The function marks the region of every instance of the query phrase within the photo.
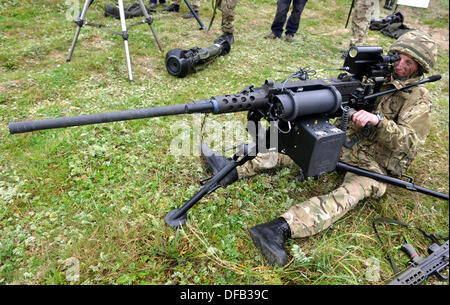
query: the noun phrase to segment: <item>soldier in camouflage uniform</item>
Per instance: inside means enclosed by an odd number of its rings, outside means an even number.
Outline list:
[[[369,31],[370,20],[374,12],[375,2],[378,2],[380,0],[356,0],[354,3],[354,10],[352,18],[351,31],[351,35],[350,46],[364,45],[366,40],[368,29]]]
[[[427,89],[420,85],[406,90],[380,96],[377,100],[376,110],[372,113],[361,110],[352,115],[352,123],[348,136],[358,133],[369,122],[373,131],[370,138],[363,138],[350,148],[343,148],[341,160],[353,165],[386,175],[399,176],[406,171],[417,153],[420,146],[424,144],[431,127],[431,99]],[[284,245],[287,238],[297,238],[311,236],[327,228],[353,208],[364,198],[378,198],[386,192],[386,184],[351,173],[346,173],[342,185],[329,194],[315,197],[293,206],[289,210],[273,221],[250,228],[249,232],[255,245],[260,249],[270,264],[277,264],[281,266],[287,263],[287,256],[284,250]],[[410,31],[399,38],[391,47],[389,52],[399,52],[400,60],[394,64],[394,72],[382,87],[381,92],[393,88],[400,88],[410,83],[417,81],[435,65],[437,54],[437,47],[434,41],[427,35],[418,31]],[[262,168],[270,168],[292,162],[287,156],[273,153],[263,155],[259,154],[256,158],[239,167],[236,173],[226,177],[224,184],[233,183],[239,176],[252,175]],[[203,143],[202,150],[209,169],[215,172],[226,164],[227,159],[212,152]]]
[[[234,11],[237,4],[238,0],[216,0],[216,5],[220,5],[218,7],[222,14],[221,29],[223,33],[219,38],[214,41],[220,45],[222,40],[227,40],[231,45],[234,41],[234,27],[235,13]]]

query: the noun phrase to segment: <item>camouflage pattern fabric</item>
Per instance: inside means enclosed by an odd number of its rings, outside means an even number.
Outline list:
[[[200,7],[200,0],[188,0],[194,10],[195,11],[199,11]],[[171,3],[172,4],[176,5],[180,5],[181,4],[181,0],[172,0]]]
[[[294,163],[292,159],[286,155],[275,152],[271,152],[269,153],[260,153],[253,159],[245,163],[241,166],[237,167],[239,177],[249,177],[255,175],[262,170],[285,166],[289,164],[293,164]]]
[[[293,206],[285,213],[281,217],[285,218],[291,229],[291,236],[294,238],[304,237],[316,234],[325,229],[343,216],[354,207],[360,201],[365,198],[372,197],[380,197],[386,192],[386,184],[377,181],[366,177],[356,175],[352,173],[347,173],[341,186],[331,193],[327,195],[314,197]],[[250,176],[254,175],[263,170],[281,166],[285,166],[293,163],[292,159],[283,154],[272,152],[264,154],[258,154],[257,157],[237,168],[239,177]]]
[[[367,33],[369,29],[371,17],[374,11],[375,1],[379,0],[356,0],[354,5],[354,9],[352,18],[351,31],[351,35],[350,46],[357,46],[364,45],[366,41]]]
[[[344,148],[340,160],[359,167],[383,174],[400,175],[405,172],[417,153],[418,149],[425,141],[431,126],[431,117],[430,113],[431,101],[429,94],[424,87],[414,87],[408,90],[382,96],[377,101],[377,106],[374,113],[380,113],[386,117],[374,128],[370,138],[363,138],[350,149]],[[320,232],[342,217],[363,199],[368,197],[377,198],[383,195],[386,189],[385,184],[372,179],[350,173],[347,173],[341,186],[329,194],[315,197],[295,205],[282,215],[291,227],[292,237],[296,238],[309,236]],[[293,162],[289,157],[282,154],[270,153],[266,154],[258,154],[256,158],[237,168],[240,177],[254,175],[260,170],[286,165]],[[419,79],[415,78],[402,83],[397,80],[386,84],[382,91],[395,87],[399,88]],[[360,132],[359,128],[351,126],[348,137]]]
[[[363,168],[384,174],[399,176],[407,170],[411,162],[415,157],[420,146],[424,144],[431,128],[431,98],[426,88],[419,86],[407,90],[381,96],[377,101],[377,107],[373,113],[384,115],[384,119],[379,123],[377,127],[373,127],[373,134],[369,139],[364,138],[358,142],[350,149],[343,149],[341,160]],[[384,91],[393,88],[400,88],[408,84],[419,80],[419,78],[412,78],[402,83],[398,80],[385,84],[380,91]],[[355,133],[361,132],[352,126],[348,132],[349,138]]]
[[[398,52],[407,55],[416,61],[423,69],[425,73],[429,73],[436,63],[437,57],[437,44],[430,36],[423,32],[418,30],[412,30],[400,36],[392,45],[389,50],[391,52]]]
[[[224,33],[234,33],[234,26],[235,14],[234,10],[237,4],[238,0],[222,0],[219,9],[222,13],[222,21],[221,28]]]
[[[310,236],[318,233],[324,230],[343,216],[358,204],[362,199],[370,197],[377,198],[382,196],[386,190],[386,184],[377,181],[366,177],[356,175],[352,173],[346,173],[343,184],[338,188],[329,194],[322,196],[313,197],[308,200],[293,206],[285,213],[281,216],[286,220],[290,227],[292,238],[298,238]]]

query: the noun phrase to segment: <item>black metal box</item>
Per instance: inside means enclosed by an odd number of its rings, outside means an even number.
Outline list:
[[[279,131],[278,143],[280,152],[289,156],[302,169],[304,177],[316,176],[323,173],[329,172],[334,170],[339,159],[342,147],[345,141],[345,132],[333,125],[326,118],[315,118],[309,119],[301,118],[291,123],[289,132],[283,131]]]

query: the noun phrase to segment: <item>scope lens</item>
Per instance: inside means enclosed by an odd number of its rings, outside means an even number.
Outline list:
[[[172,56],[168,58],[166,63],[166,67],[170,75],[178,76],[180,74],[181,68],[180,62],[177,57]]]
[[[356,48],[354,47],[352,47],[349,51],[349,53],[348,53],[350,57],[355,58],[357,56],[358,52]]]

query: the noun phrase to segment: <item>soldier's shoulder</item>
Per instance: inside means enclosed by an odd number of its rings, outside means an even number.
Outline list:
[[[419,85],[421,86],[413,87],[413,89],[414,89],[412,93],[416,97],[418,97],[422,99],[427,102],[431,102],[431,96],[429,91],[425,86]]]
[[[404,99],[414,103],[426,101],[424,102],[431,102],[431,97],[430,93],[426,87],[421,85],[413,87],[412,87],[408,89],[404,90],[401,91],[401,95]]]

